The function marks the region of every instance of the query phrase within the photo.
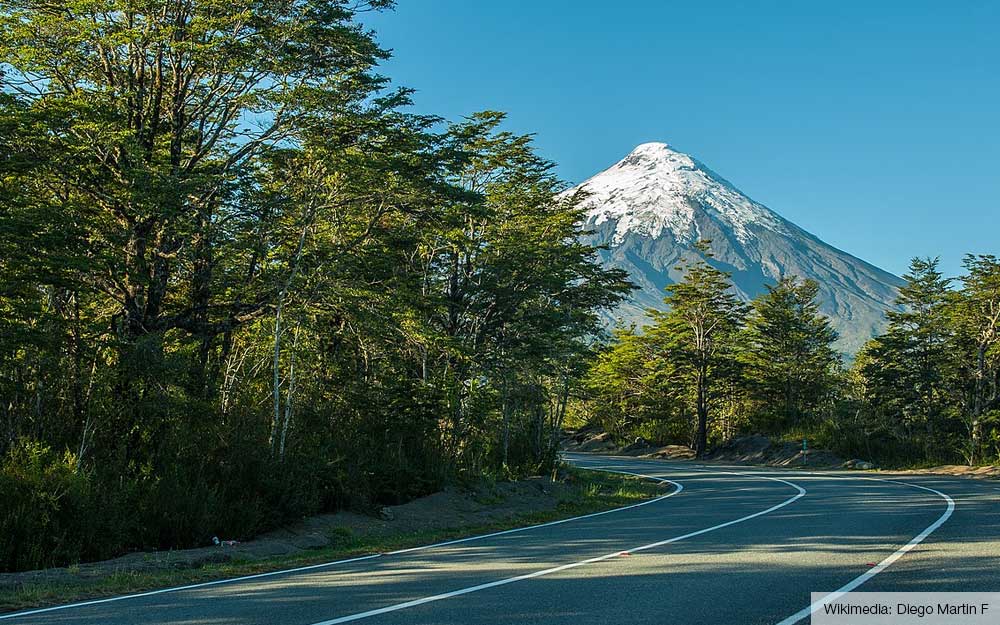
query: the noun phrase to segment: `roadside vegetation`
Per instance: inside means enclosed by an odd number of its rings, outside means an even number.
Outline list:
[[[549,509],[530,512],[490,524],[464,525],[457,519],[451,528],[402,532],[392,529],[391,522],[387,531],[368,534],[346,531],[342,528],[331,528],[331,546],[294,555],[251,560],[235,558],[228,562],[200,564],[196,567],[180,569],[168,566],[152,571],[145,570],[111,569],[100,575],[80,574],[80,567],[70,567],[58,580],[28,579],[21,581],[6,580],[0,574],[0,612],[195,583],[304,566],[357,556],[390,551],[541,523],[620,507],[665,494],[668,488],[652,481],[629,476],[563,467],[558,470],[558,493],[551,493],[556,502]],[[500,509],[504,503],[502,497],[488,503]],[[440,510],[441,517],[447,517],[450,511]]]
[[[456,123],[406,112],[409,93],[376,72],[388,54],[358,21],[362,13],[391,7],[391,1],[122,0],[12,1],[0,11],[0,572],[104,559],[126,552],[205,545],[215,535],[244,539],[315,512],[399,503],[463,480],[506,479],[551,471],[567,396],[583,369],[601,310],[612,306],[630,289],[620,272],[601,269],[592,248],[579,243],[581,211],[527,137],[505,132],[501,112],[474,113]]]
[[[983,464],[1000,462],[1000,261],[991,255],[965,257],[965,274],[953,281],[940,275],[936,259],[913,259],[885,332],[868,342],[850,364],[831,348],[837,336],[816,306],[816,284],[788,277],[747,305],[732,298],[728,275],[715,268],[707,245],[700,246],[700,256],[685,261],[685,279],[667,288],[668,313],[653,312],[645,328],[619,331],[595,360],[586,378],[586,393],[574,401],[570,419],[574,425],[597,424],[624,446],[640,438],[659,444],[686,444],[703,454],[711,447],[753,433],[784,441],[808,440],[845,458],[863,458],[888,467],[913,467],[954,463]]]
[[[643,333],[623,331],[604,350],[600,319],[632,289],[623,272],[601,268],[594,248],[581,243],[583,212],[528,136],[505,131],[503,113],[485,111],[454,121],[408,111],[410,91],[378,73],[389,54],[360,22],[363,13],[391,8],[392,0],[65,0],[9,0],[0,5],[0,573],[70,565],[133,552],[206,546],[215,535],[242,540],[313,514],[402,503],[451,485],[550,473],[570,403],[577,419],[600,423],[616,436],[708,446],[747,431],[811,437],[835,449],[885,462],[986,461],[998,454],[998,261],[970,256],[959,290],[951,290],[930,262],[916,263],[887,334],[870,344],[847,371],[830,347],[834,334],[815,310],[815,286],[788,278],[748,307],[730,296],[728,277],[713,268],[707,248],[686,260],[687,278],[669,290],[671,312],[655,315]]]

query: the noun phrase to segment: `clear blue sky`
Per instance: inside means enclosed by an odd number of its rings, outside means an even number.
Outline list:
[[[479,109],[508,111],[511,131],[536,133],[541,154],[559,163],[559,175],[575,183],[610,165],[642,141],[663,141],[700,159],[747,194],[830,243],[894,273],[903,273],[911,256],[941,255],[944,272],[957,276],[964,252],[1000,254],[1000,2],[995,0],[838,2],[670,1],[595,2],[588,0],[401,0],[395,11],[365,18],[395,55],[383,69],[397,84],[415,88],[415,110],[455,119]]]

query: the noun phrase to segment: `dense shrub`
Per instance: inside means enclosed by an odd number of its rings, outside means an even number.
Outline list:
[[[0,468],[0,570],[15,570],[55,564],[74,560],[87,549],[92,533],[91,485],[85,475],[77,471],[76,457],[69,453],[58,454],[38,442],[22,439],[9,450]]]
[[[59,454],[35,441],[22,440],[7,453],[0,474],[0,570],[9,571],[48,567],[111,557],[131,550],[188,547],[208,544],[213,536],[247,539],[260,532],[345,501],[345,482],[327,467],[290,458],[280,465],[270,460],[266,454],[241,454],[227,450],[225,458],[209,458],[171,465],[154,474],[145,472],[115,481],[97,479],[93,472],[78,471],[75,457],[69,453]]]

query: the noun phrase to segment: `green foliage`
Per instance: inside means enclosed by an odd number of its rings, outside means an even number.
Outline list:
[[[71,453],[60,455],[40,443],[22,438],[8,450],[0,465],[0,498],[4,503],[0,511],[0,570],[12,570],[71,561],[87,548],[89,540],[94,537],[91,528],[81,524],[81,519],[92,519],[94,510],[90,509],[90,484],[86,476],[78,471],[77,459]]]
[[[739,332],[745,318],[746,308],[732,293],[729,275],[713,267],[707,241],[700,241],[696,248],[703,257],[687,263],[683,280],[667,287],[668,296],[664,299],[670,310],[665,313],[653,313],[654,325],[650,330],[653,340],[662,343],[676,372],[676,377],[687,390],[696,421],[694,448],[700,458],[706,453],[708,445],[709,415],[710,411],[726,402],[729,388],[739,373],[738,361],[735,357]]]
[[[0,317],[0,454],[10,453],[24,437],[52,450],[73,450],[75,495],[38,516],[17,517],[22,552],[0,554],[0,569],[25,568],[113,555],[126,550],[204,545],[214,535],[242,538],[314,511],[395,503],[432,491],[449,480],[515,476],[550,469],[556,458],[556,432],[582,376],[600,310],[614,305],[629,288],[621,272],[601,270],[593,248],[578,243],[582,213],[527,137],[502,131],[503,114],[487,111],[446,127],[436,118],[406,113],[407,91],[394,89],[374,71],[387,54],[356,18],[359,11],[389,7],[391,2],[212,0],[153,1],[82,0],[60,4],[18,0],[0,7],[0,12]],[[32,467],[3,478],[15,501],[30,502],[55,488]],[[51,550],[68,527],[89,539]]]
[[[948,312],[950,321],[954,328],[954,351],[959,357],[954,360],[958,380],[965,380],[963,420],[969,435],[962,454],[971,462],[981,462],[990,457],[1000,457],[1000,431],[996,416],[1000,410],[1000,260],[991,255],[967,255],[963,264],[967,273],[961,277],[962,289],[951,298]]]
[[[837,337],[816,306],[817,285],[786,277],[753,301],[748,315],[726,294],[727,278],[702,261],[690,268],[683,281],[670,287],[670,313],[656,313],[642,334],[622,331],[596,358],[586,379],[589,396],[587,415],[624,443],[639,435],[661,443],[698,443],[697,415],[706,415],[706,439],[720,441],[737,435],[762,432],[787,439],[809,438],[818,446],[848,457],[863,457],[887,466],[942,463],[998,461],[1000,454],[1000,265],[993,256],[968,256],[960,289],[952,290],[933,259],[914,259],[885,333],[869,342],[855,358],[851,371],[843,371],[831,344]]]
[[[818,285],[810,281],[802,282],[794,278],[783,278],[753,302],[753,307],[742,336],[740,359],[743,364],[750,397],[755,404],[755,425],[765,432],[778,433],[794,427],[801,427],[803,420],[816,415],[829,400],[835,387],[839,358],[830,345],[838,338],[827,318],[820,314],[816,300]]]
[[[961,361],[960,334],[952,320],[952,310],[958,294],[949,289],[950,280],[942,277],[937,268],[937,259],[914,258],[897,301],[900,310],[889,312],[889,326],[885,334],[870,342],[856,361],[855,389],[863,418],[860,425],[885,440],[876,453],[890,462],[900,463],[904,458],[917,458],[931,462],[954,462],[961,457],[962,438],[963,384],[956,368]]]
[[[652,440],[688,440],[690,425],[684,415],[683,397],[674,383],[676,371],[661,342],[653,340],[649,333],[640,335],[631,330],[620,330],[615,333],[613,346],[600,352],[587,374],[586,383],[592,402],[592,418],[620,442],[630,443],[632,437],[639,436]]]
[[[747,309],[731,292],[728,276],[711,265],[706,241],[697,246],[701,257],[686,262],[684,280],[668,287],[668,313],[650,311],[652,325],[645,327],[642,336],[629,331],[616,334],[614,343],[597,358],[588,375],[588,388],[596,406],[593,411],[604,427],[622,441],[636,436],[672,443],[692,443],[700,455],[706,451],[710,435],[714,439],[732,432],[741,416],[741,405],[736,392],[740,377],[740,367],[736,357],[739,334]]]

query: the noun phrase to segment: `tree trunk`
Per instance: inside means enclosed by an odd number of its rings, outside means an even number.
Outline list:
[[[275,311],[274,333],[272,396],[273,404],[273,417],[270,443],[272,456],[274,455],[279,425],[281,418],[280,385],[280,345],[282,330],[281,323],[284,304],[290,288],[298,272],[313,213],[307,208],[303,214],[303,225],[293,259],[291,270],[278,295]]]
[[[282,335],[281,318],[284,300],[284,291],[279,296],[276,308],[274,323],[273,338],[272,385],[272,392],[273,414],[270,438],[271,454],[275,453],[278,435],[278,430],[281,419],[280,373],[281,333]]]
[[[985,358],[986,352],[986,345],[980,344],[977,351],[977,363],[973,404],[973,415],[971,431],[971,441],[972,447],[970,457],[970,465],[979,461],[982,436],[981,418],[984,411],[984,407],[986,364]]]
[[[509,443],[510,419],[511,409],[509,395],[509,384],[505,376],[503,387],[502,410],[503,417],[502,434],[502,466],[506,467],[508,463]]]
[[[293,407],[295,387],[295,359],[300,329],[300,325],[297,325],[294,334],[292,350],[290,357],[290,363],[288,383],[286,391],[285,412],[281,431],[278,456],[283,462],[285,454],[286,441],[293,415]]]
[[[707,373],[706,368],[703,364],[698,372],[697,387],[697,395],[696,406],[698,422],[698,428],[695,449],[697,458],[704,458],[707,448],[707,420],[708,416],[707,387]]]

